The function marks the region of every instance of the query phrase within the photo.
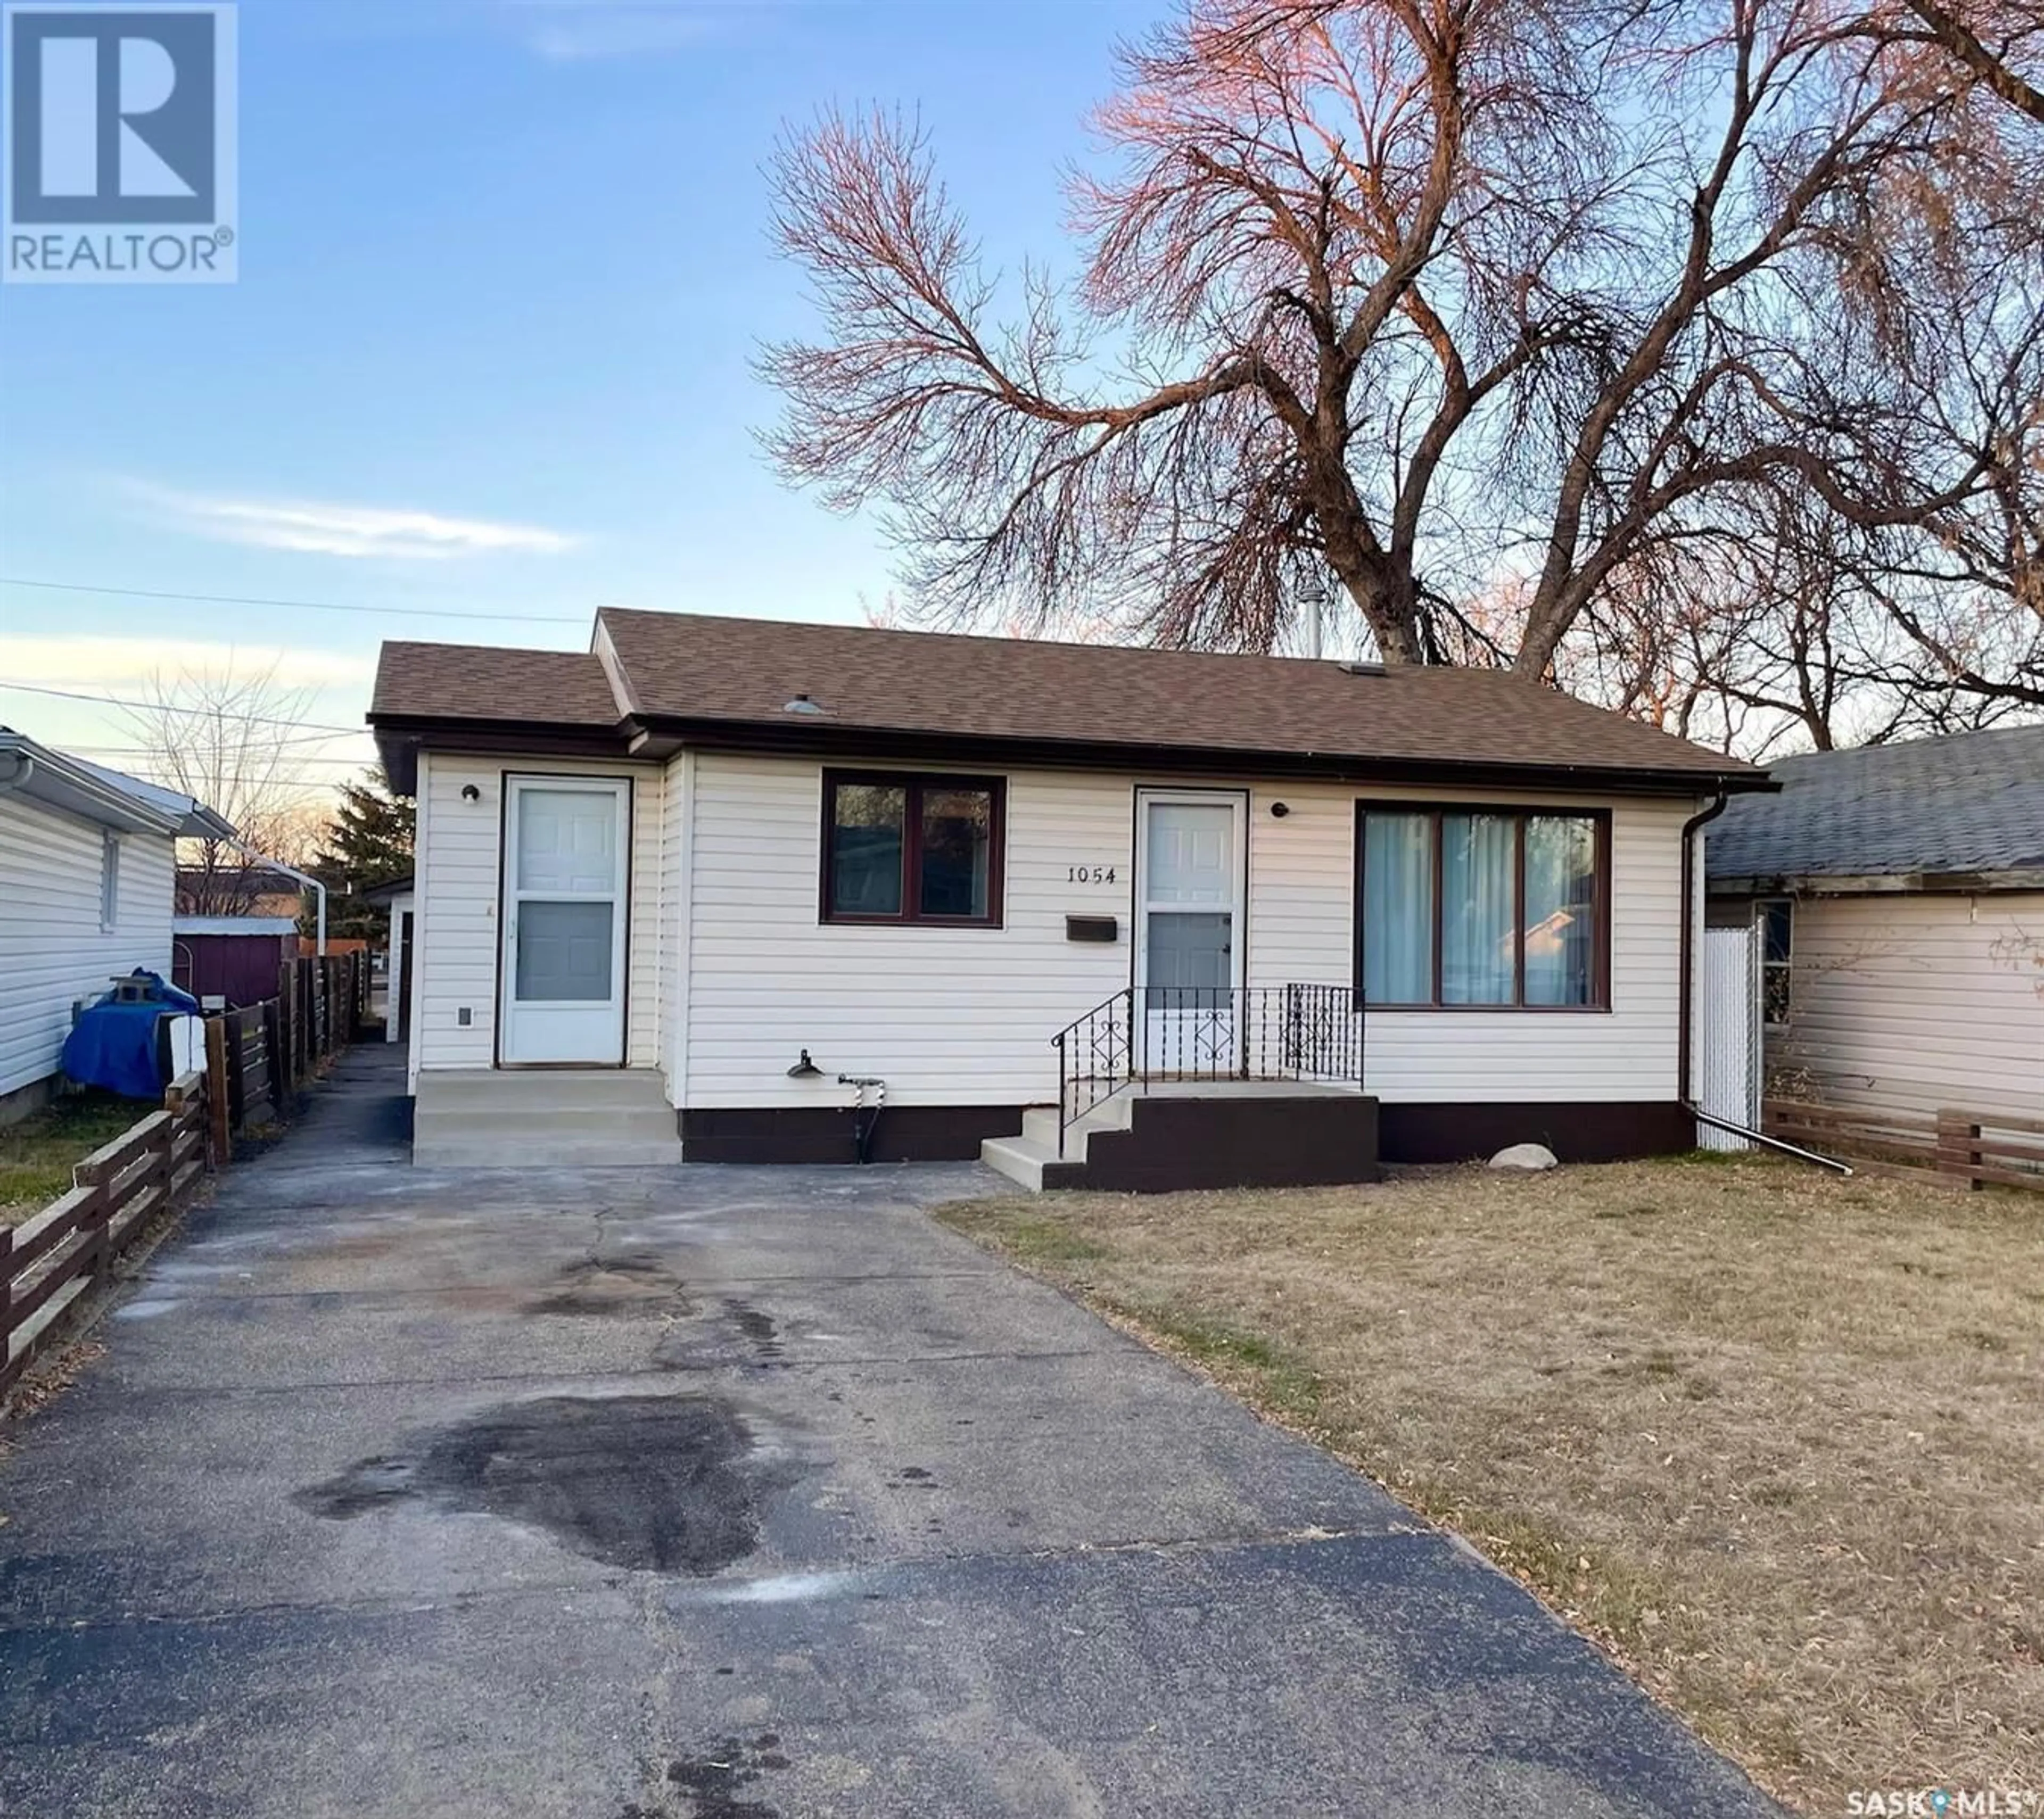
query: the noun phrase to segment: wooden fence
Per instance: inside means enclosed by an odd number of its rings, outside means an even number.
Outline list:
[[[1767,1134],[1825,1153],[1838,1153],[1871,1172],[1927,1180],[1964,1189],[2001,1185],[2044,1191],[2044,1121],[1947,1107],[1932,1114],[1896,1112],[1773,1099],[1765,1102],[1763,1129]]]
[[[352,954],[286,961],[280,969],[277,996],[209,1020],[209,1070],[221,1088],[214,1116],[225,1131],[236,1134],[286,1115],[297,1093],[330,1057],[356,1038],[367,1014],[368,978],[367,955]]]
[[[0,1391],[4,1391],[52,1337],[64,1312],[95,1285],[110,1281],[115,1259],[137,1230],[157,1213],[185,1204],[204,1173],[231,1160],[234,1135],[286,1115],[299,1088],[357,1034],[367,1008],[367,956],[350,954],[284,962],[276,998],[207,1019],[207,1068],[181,1076],[167,1088],[163,1106],[75,1166],[73,1188],[19,1227],[0,1230]]]
[[[208,1085],[205,1075],[194,1071],[179,1077],[167,1090],[163,1106],[75,1165],[73,1188],[31,1219],[11,1230],[0,1227],[0,1391],[5,1391],[52,1337],[63,1312],[94,1286],[110,1281],[115,1260],[137,1230],[156,1214],[185,1203],[213,1163]]]

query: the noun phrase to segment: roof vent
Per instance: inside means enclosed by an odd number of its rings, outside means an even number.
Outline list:
[[[826,710],[816,702],[805,693],[799,693],[784,704],[782,711],[791,714],[819,715],[824,713]]]
[[[1359,677],[1383,677],[1388,673],[1386,666],[1380,662],[1355,661],[1339,662],[1338,666],[1343,673]]]

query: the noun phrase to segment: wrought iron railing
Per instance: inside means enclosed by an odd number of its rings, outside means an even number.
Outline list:
[[[1124,988],[1075,1020],[1053,1038],[1059,1066],[1059,1156],[1064,1156],[1068,1131],[1085,1114],[1132,1085],[1168,1081],[1293,1080],[1362,1086],[1364,1057],[1364,1016],[1361,997],[1347,986],[1289,984],[1257,988],[1143,987]]]

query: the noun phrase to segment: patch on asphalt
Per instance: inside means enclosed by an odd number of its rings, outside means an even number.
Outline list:
[[[738,1298],[727,1297],[724,1307],[733,1325],[763,1358],[780,1357],[783,1349],[778,1337],[778,1328],[772,1317]]]
[[[777,1734],[767,1732],[748,1742],[736,1736],[724,1737],[697,1755],[675,1759],[667,1765],[663,1777],[682,1819],[779,1819],[779,1809],[751,1794],[768,1772],[786,1769],[790,1765]],[[651,1819],[642,1808],[640,1819]]]
[[[735,1412],[717,1399],[630,1395],[616,1398],[555,1397],[499,1406],[428,1437],[409,1451],[363,1459],[336,1477],[296,1493],[294,1502],[318,1516],[346,1520],[410,1499],[449,1510],[484,1514],[542,1529],[571,1550],[614,1566],[707,1576],[751,1554],[757,1546],[762,1504],[785,1483],[784,1470],[758,1460],[753,1435]]]
[[[713,1330],[674,1329],[664,1335],[655,1349],[653,1360],[656,1368],[670,1370],[705,1369],[748,1360],[769,1365],[783,1358],[785,1349],[774,1317],[738,1297],[725,1296],[721,1302],[721,1316]]]
[[[790,1766],[777,1734],[767,1732],[748,1741],[735,1736],[719,1739],[697,1755],[674,1759],[652,1774],[659,1788],[647,1803],[627,1802],[618,1819],[779,1819],[779,1809],[751,1795],[766,1773]]]
[[[523,1304],[525,1313],[594,1317],[625,1315],[654,1309],[682,1314],[692,1311],[682,1281],[658,1262],[643,1258],[582,1259],[560,1270],[555,1289]]]

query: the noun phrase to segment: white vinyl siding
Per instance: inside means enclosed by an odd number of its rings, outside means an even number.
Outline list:
[[[498,996],[503,784],[504,776],[630,776],[633,786],[628,940],[627,1061],[632,1066],[655,1067],[660,1061],[660,959],[663,775],[658,767],[537,758],[526,760],[434,753],[421,755],[418,789],[421,831],[417,869],[413,1071],[489,1068],[494,1065]],[[478,800],[463,800],[462,789],[475,787]],[[471,1019],[466,1027],[459,1020],[465,1007]]]
[[[1124,775],[1009,771],[1003,927],[999,929],[827,926],[818,920],[822,766],[814,761],[705,753],[696,754],[687,923],[686,1103],[692,1107],[844,1104],[840,1073],[885,1077],[889,1103],[1040,1103],[1056,1096],[1054,1034],[1129,982],[1135,792],[1140,784],[1182,785]],[[1611,808],[1613,931],[1611,1011],[1376,1012],[1366,1022],[1367,1087],[1388,1100],[1672,1100],[1677,1090],[1680,828],[1696,804],[1485,792],[1483,800],[1507,805]],[[1250,796],[1247,984],[1350,983],[1354,945],[1353,851],[1358,799],[1454,800],[1448,793],[1309,784],[1254,786]],[[1066,915],[1115,915],[1120,938],[1113,946],[1068,942]],[[804,1048],[824,1073],[822,1080],[787,1077]],[[1073,881],[1073,869],[1112,868],[1114,884]],[[928,770],[874,758],[859,769]]]
[[[1795,904],[1788,1024],[1767,1033],[1765,1050],[1771,1089],[1850,1106],[1932,1114],[1942,1107],[2032,1118],[2044,1116],[2044,892],[1969,896],[1924,893],[1797,898]]]
[[[103,930],[104,827],[57,812],[16,794],[0,794],[0,1096],[57,1073],[74,1002],[105,992],[112,977],[143,967],[171,976],[175,873],[175,844],[169,837],[125,832],[118,835],[113,927]]]
[[[1604,800],[1535,792],[1406,790],[1316,785],[1258,787],[1251,798],[1248,984],[1350,983],[1354,964],[1354,850],[1357,800],[1477,801],[1493,806],[1611,808],[1611,1006],[1609,1009],[1370,1011],[1364,1025],[1367,1089],[1388,1102],[1673,1100],[1679,1090],[1681,827],[1698,805],[1688,800]],[[1270,808],[1281,800],[1290,812],[1280,819]]]
[[[1003,927],[824,925],[819,921],[822,766],[816,762],[698,753],[694,791],[686,1102],[691,1108],[847,1103],[838,1073],[883,1076],[890,1103],[1010,1104],[1055,1098],[1056,1067],[1049,1042],[1058,1030],[1128,982],[1133,784],[1124,776],[1009,773]],[[1067,913],[1115,914],[1121,937],[1114,945],[1069,942]],[[1112,885],[1069,883],[1072,867],[1114,867]],[[791,1080],[786,1072],[806,1048],[825,1077]],[[893,766],[878,758],[857,768],[929,772],[928,765]]]

